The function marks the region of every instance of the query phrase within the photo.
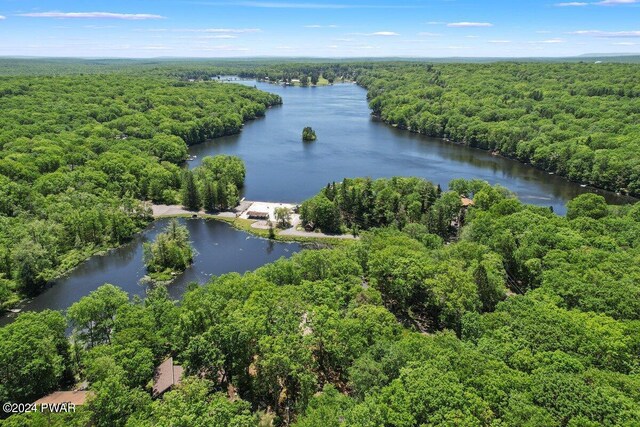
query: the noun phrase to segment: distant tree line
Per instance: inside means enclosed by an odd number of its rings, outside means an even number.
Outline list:
[[[640,150],[637,140],[640,135],[638,103],[640,96],[640,77],[634,64],[612,64],[494,63],[490,64],[411,64],[377,67],[359,74],[358,83],[367,88],[371,108],[374,114],[390,124],[429,136],[444,137],[456,142],[492,151],[532,164],[541,169],[602,188],[640,195]]]

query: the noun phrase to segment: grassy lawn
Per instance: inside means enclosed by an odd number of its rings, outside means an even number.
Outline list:
[[[275,231],[276,235],[274,240],[278,241],[289,242],[314,243],[322,243],[329,244],[332,246],[344,246],[352,244],[354,240],[347,239],[320,237],[313,237],[297,236],[281,235],[280,230],[276,228]],[[215,216],[211,215],[210,218],[226,222],[233,226],[235,228],[263,238],[269,238],[269,230],[253,228],[251,226],[254,221],[240,218],[232,218]]]
[[[256,221],[247,219],[218,216],[214,214],[199,214],[198,218],[208,219],[212,219],[228,223],[237,230],[243,231],[262,238],[269,238],[269,230],[264,229],[252,228],[251,225]],[[355,241],[351,239],[332,238],[330,237],[312,237],[300,236],[280,235],[280,229],[275,228],[275,240],[285,242],[318,243],[330,244],[332,246],[346,246],[351,244]],[[176,214],[178,215],[163,216],[160,218],[192,218],[192,214]]]

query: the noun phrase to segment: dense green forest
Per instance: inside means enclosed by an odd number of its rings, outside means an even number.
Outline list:
[[[199,425],[255,426],[273,420],[276,425],[317,426],[412,426],[427,425],[516,426],[630,426],[640,424],[640,294],[638,262],[640,254],[640,205],[608,206],[599,195],[581,195],[569,204],[567,217],[559,217],[545,208],[524,205],[506,191],[479,181],[456,180],[449,186],[473,199],[458,241],[446,244],[413,219],[363,231],[360,240],[339,248],[305,251],[248,273],[221,275],[203,287],[194,286],[179,305],[169,300],[165,287],[150,290],[146,299],[130,301],[125,293],[108,284],[73,305],[64,316],[57,312],[26,313],[0,331],[0,400],[29,401],[72,380],[88,379],[96,395],[74,414],[44,415],[36,413],[9,417],[5,426],[42,425],[152,426]],[[186,368],[184,384],[153,401],[148,388],[156,365],[169,355]],[[436,205],[447,193],[436,194],[431,184],[407,178],[370,183],[385,190],[414,187],[425,188]],[[74,331],[69,343],[63,338],[67,321]],[[355,188],[368,185],[364,179],[347,180]],[[365,214],[376,219],[375,206]]]
[[[301,206],[302,222],[329,233],[352,233],[361,237],[334,248],[305,251],[244,274],[226,274],[202,286],[192,285],[181,302],[172,301],[165,286],[149,287],[145,299],[131,298],[115,285],[104,285],[63,312],[23,313],[0,331],[0,402],[30,402],[50,392],[87,381],[94,395],[73,414],[23,414],[0,419],[2,426],[320,426],[640,426],[640,205],[610,206],[598,195],[585,194],[569,202],[565,218],[548,209],[521,203],[506,189],[475,180],[453,180],[446,191],[420,178],[397,177],[388,179],[350,178],[328,185]],[[213,211],[236,205],[247,172],[241,159],[224,155],[206,159],[190,172],[182,168],[190,144],[239,131],[243,122],[262,115],[281,98],[248,87],[211,82],[211,77],[232,74],[274,81],[303,78],[348,79],[367,87],[373,113],[392,125],[495,151],[580,182],[640,194],[639,125],[640,81],[634,64],[547,63],[431,64],[416,62],[169,61],[55,60],[37,62],[0,60],[0,234],[0,305],[7,307],[97,251],[123,243],[152,220],[145,200]],[[151,383],[155,367],[169,355],[186,369],[183,384],[159,398],[152,398]],[[147,260],[151,270],[187,267],[187,236],[176,228],[173,255],[147,245]]]
[[[202,164],[191,171],[187,171],[183,186],[183,205],[189,209],[194,210],[204,209],[210,212],[223,210],[236,207],[239,202],[240,191],[244,185],[246,171],[244,163],[238,156],[217,155],[213,157],[206,157],[202,160]]]
[[[214,137],[239,132],[244,121],[263,115],[268,107],[281,102],[280,98],[248,87],[210,82],[188,83],[165,77],[142,77],[120,74],[37,77],[27,76],[0,78],[0,199],[0,307],[11,306],[22,296],[36,293],[46,282],[99,250],[120,244],[149,222],[150,212],[141,202],[179,203],[184,178],[180,164],[187,158],[187,146]],[[225,184],[220,196],[233,201],[243,183],[218,176],[215,181]]]
[[[528,64],[498,63],[490,64],[408,65],[376,68],[360,75],[357,82],[367,88],[372,112],[388,123],[426,135],[443,137],[474,147],[492,150],[576,181],[615,191],[640,195],[640,75],[635,64]]]
[[[367,89],[372,113],[392,125],[427,135],[447,138],[455,142],[493,151],[579,182],[614,191],[640,195],[640,153],[638,149],[640,102],[640,79],[635,63],[542,62],[440,63],[427,63],[419,61],[270,61],[265,60],[185,61],[154,60],[138,61],[87,60],[71,64],[57,59],[32,63],[0,61],[0,74],[19,74],[30,73],[58,75],[62,82],[92,83],[116,75],[125,80],[140,74],[172,86],[180,84],[169,79],[207,81],[222,75],[234,75],[274,82],[288,82],[294,79],[316,81],[322,77],[332,82],[341,79],[354,80]],[[189,124],[182,127],[175,125],[166,133],[181,136],[188,144],[199,141],[203,129],[197,115],[185,119]],[[224,127],[215,126],[214,136]],[[0,94],[11,89],[0,86]],[[66,76],[74,73],[84,73],[72,78]],[[240,111],[242,117],[253,112]]]
[[[451,223],[462,221],[460,193],[453,191],[442,194],[440,187],[420,178],[394,177],[390,179],[381,179],[373,180],[369,178],[345,179],[340,183],[330,183],[316,196],[302,203],[300,213],[303,223],[311,225],[329,233],[339,233],[350,232],[357,234],[357,230],[365,230],[376,227],[392,226],[402,229],[409,223],[413,227],[420,225],[429,233],[446,238],[455,230]],[[507,191],[490,188],[485,191]]]

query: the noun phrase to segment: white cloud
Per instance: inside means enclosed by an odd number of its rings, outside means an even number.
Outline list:
[[[287,9],[345,9],[350,7],[349,5],[339,4],[306,3],[296,3],[274,2],[243,1],[242,1],[238,2],[194,2],[197,4],[216,6],[226,6],[245,7],[264,8]]]
[[[637,46],[638,44],[639,43],[631,42],[615,42],[611,44],[613,45],[620,46]]]
[[[378,31],[380,32],[376,32],[368,34],[368,35],[375,36],[397,36],[401,35],[395,32],[387,31]]]
[[[188,39],[201,40],[222,39],[234,39],[238,38],[237,36],[228,34],[218,34],[220,35],[216,35],[192,36],[180,36],[177,38],[182,39]]]
[[[170,31],[177,32],[185,32],[208,33],[224,33],[228,34],[251,33],[257,33],[263,30],[256,28],[216,28],[194,29],[187,28],[183,29],[174,29]]]
[[[221,46],[198,47],[191,48],[188,50],[193,51],[206,51],[210,52],[214,51],[237,52],[246,52],[251,50],[245,47],[239,47],[223,45]]]
[[[145,50],[171,50],[172,48],[168,46],[160,45],[150,45],[146,46],[141,46],[140,49]]]
[[[566,40],[558,38],[553,38],[551,39],[542,40],[534,41],[529,41],[525,43],[532,45],[555,44],[559,44],[567,42],[566,41]]]
[[[81,28],[90,29],[110,29],[117,28],[116,26],[106,25],[102,26],[98,25],[85,25]]]
[[[4,16],[0,15],[0,20],[4,20],[7,18]]]
[[[487,27],[491,27],[494,25],[493,24],[485,22],[456,22],[454,23],[449,23],[448,22],[447,27],[458,28],[470,28]]]
[[[350,33],[351,35],[368,36],[378,36],[389,37],[398,36],[401,34],[391,31],[376,31],[378,32],[366,33]]]
[[[634,4],[639,2],[640,0],[604,0],[597,3],[595,4],[602,5],[619,5]]]
[[[553,6],[560,7],[581,7],[595,5],[606,6],[625,5],[636,4],[640,2],[640,0],[604,0],[596,2],[565,2],[557,3]]]
[[[640,31],[614,31],[616,32],[593,30],[580,30],[578,31],[571,32],[568,34],[599,37],[610,38],[631,38],[640,37]]]
[[[403,5],[355,4],[321,3],[299,3],[277,2],[247,1],[228,2],[204,1],[193,1],[192,4],[212,6],[250,7],[255,8],[292,9],[410,9],[419,8],[423,6]]]
[[[263,30],[256,28],[242,28],[238,29],[228,28],[211,28],[209,29],[204,29],[203,32],[212,33],[253,33],[260,32]]]
[[[26,17],[47,18],[54,18],[65,19],[69,18],[100,19],[110,19],[133,20],[165,19],[162,15],[149,14],[128,14],[122,13],[100,12],[36,12],[34,13],[27,13],[19,14],[18,16]]]
[[[553,6],[560,7],[582,7],[590,5],[588,4],[590,3],[582,2],[561,2],[563,3],[558,3]]]

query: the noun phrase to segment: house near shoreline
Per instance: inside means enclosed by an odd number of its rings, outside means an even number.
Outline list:
[[[266,220],[269,219],[269,214],[268,212],[256,211],[248,211],[246,216],[250,219],[262,220]]]
[[[173,358],[169,357],[162,363],[156,369],[153,380],[153,397],[158,397],[170,390],[175,386],[181,383],[182,376],[184,370],[182,366],[173,364]]]
[[[462,195],[460,199],[462,207],[466,209],[467,208],[470,206],[474,205],[474,201],[473,200],[463,196]]]

